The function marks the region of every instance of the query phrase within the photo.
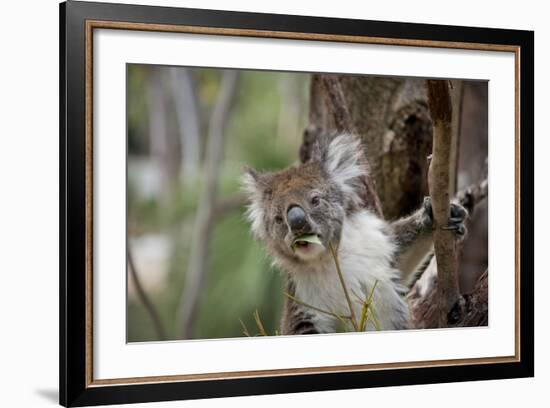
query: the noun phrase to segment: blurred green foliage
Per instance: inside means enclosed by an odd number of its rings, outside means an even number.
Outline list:
[[[133,244],[149,234],[164,237],[171,245],[166,270],[159,287],[150,288],[143,284],[158,311],[170,339],[179,339],[180,331],[177,313],[184,287],[197,202],[202,184],[200,175],[191,183],[183,183],[177,177],[170,182],[168,191],[144,194],[140,185],[140,177],[132,163],[142,163],[146,172],[158,172],[158,163],[151,150],[151,137],[160,137],[151,132],[149,120],[152,112],[148,76],[160,74],[169,67],[136,65],[128,65],[127,77],[128,163],[128,243],[135,259],[140,260],[142,254],[134,252],[143,246]],[[198,314],[193,331],[193,338],[219,338],[243,336],[240,318],[250,330],[256,328],[252,314],[257,308],[268,333],[273,334],[277,331],[283,296],[280,273],[272,267],[260,244],[252,238],[242,207],[220,218],[215,227],[210,244],[205,288],[200,295]],[[242,169],[245,164],[260,169],[277,169],[288,165],[296,160],[306,117],[308,74],[242,71],[238,91],[227,128],[225,155],[219,180],[219,198],[229,197],[239,191]],[[193,81],[200,114],[201,134],[201,152],[204,153],[209,121],[219,90],[222,70],[217,69],[190,68],[189,72]],[[128,293],[127,324],[128,342],[158,340],[154,327],[142,304],[136,296]],[[177,119],[174,105],[168,96],[169,108],[166,115],[168,136],[177,139]],[[145,270],[147,264],[136,262],[139,276],[152,272]],[[165,92],[171,92],[171,88],[165,85]],[[303,107],[297,113],[295,106]]]

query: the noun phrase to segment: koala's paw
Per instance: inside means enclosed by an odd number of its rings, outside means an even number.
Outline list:
[[[451,214],[448,221],[447,226],[442,228],[448,230],[453,230],[458,237],[465,237],[467,230],[465,225],[465,221],[468,216],[468,211],[464,207],[457,203],[451,203]],[[433,215],[431,197],[425,197],[423,205],[426,218],[429,220],[430,226],[433,222]]]

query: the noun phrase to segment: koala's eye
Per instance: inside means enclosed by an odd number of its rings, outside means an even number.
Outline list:
[[[311,203],[314,207],[315,206],[319,205],[320,201],[320,197],[318,196],[313,196],[311,199]]]
[[[275,216],[274,220],[276,224],[282,224],[283,222],[283,218],[281,216],[277,215],[278,216]]]

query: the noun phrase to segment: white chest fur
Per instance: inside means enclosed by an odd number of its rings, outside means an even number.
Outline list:
[[[343,277],[358,319],[361,314],[361,300],[365,300],[376,283],[373,299],[374,309],[382,330],[402,329],[408,326],[408,308],[400,293],[400,272],[390,265],[395,252],[394,243],[385,231],[387,227],[384,221],[367,211],[361,211],[346,219],[343,226],[342,237],[338,250],[338,257]],[[296,297],[303,302],[320,309],[341,315],[350,316],[350,310],[332,257],[328,251],[321,258],[306,269],[293,274],[296,290]],[[338,320],[332,316],[311,310],[317,327],[321,332],[332,332],[337,328]],[[371,319],[367,325],[367,330],[373,330],[375,327]]]

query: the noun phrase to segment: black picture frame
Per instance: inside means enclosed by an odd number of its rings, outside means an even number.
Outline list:
[[[283,393],[495,379],[530,377],[534,375],[534,32],[527,31],[373,21],[160,7],[68,1],[60,4],[60,259],[60,403],[65,406],[78,406]],[[519,280],[519,361],[488,364],[469,364],[361,371],[355,371],[244,378],[95,386],[89,382],[87,370],[87,309],[91,300],[87,291],[85,268],[87,248],[86,209],[90,199],[86,189],[86,106],[86,23],[93,20],[100,21],[172,25],[344,36],[481,44],[519,47],[519,130],[522,141],[516,163],[520,168],[520,189],[516,192],[521,198],[519,241],[521,247]]]

